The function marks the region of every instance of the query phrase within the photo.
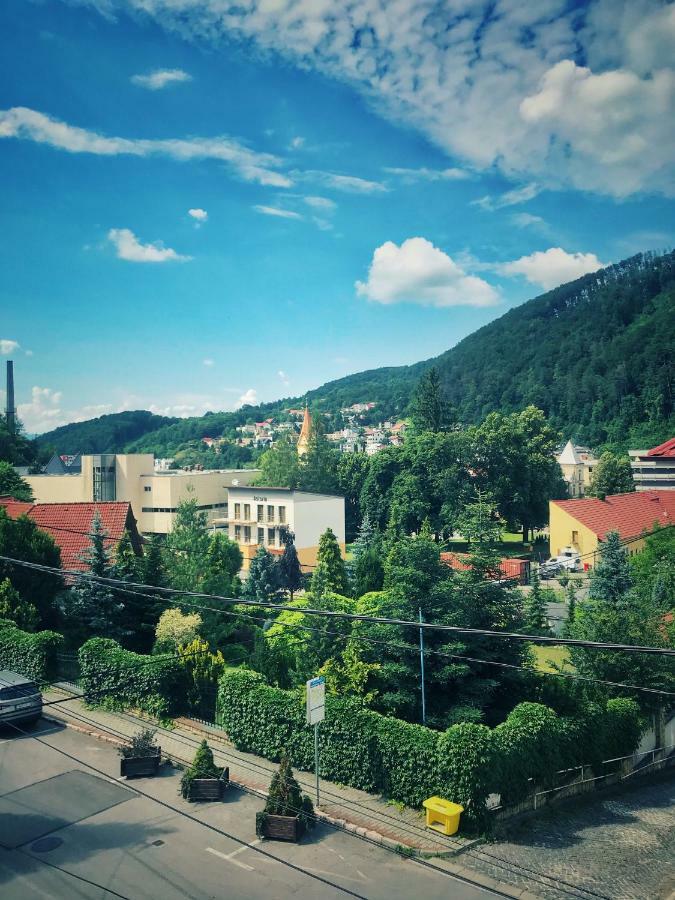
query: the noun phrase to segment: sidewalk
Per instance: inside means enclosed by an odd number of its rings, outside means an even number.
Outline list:
[[[424,814],[409,808],[400,808],[378,795],[374,795],[320,778],[319,784],[320,804],[316,811],[318,816],[333,825],[389,847],[404,848],[411,853],[447,857],[458,855],[479,842],[456,836],[448,837],[427,829],[424,824]],[[213,750],[216,763],[230,767],[230,782],[246,790],[265,795],[278,765],[261,757],[236,750],[222,730],[195,720],[182,718],[175,721],[175,727],[170,730],[155,725],[163,756],[182,764],[189,764],[201,740],[206,738]],[[86,708],[82,701],[75,699],[69,702],[45,707],[45,716],[99,737],[120,742],[131,736],[141,727],[152,723],[131,713],[118,713]],[[311,772],[294,770],[297,780],[315,803],[315,775]],[[73,692],[65,687],[54,687],[44,693],[45,701],[60,700]]]

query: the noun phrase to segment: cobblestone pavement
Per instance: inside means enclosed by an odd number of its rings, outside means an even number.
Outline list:
[[[672,900],[675,896],[675,776],[672,772],[657,779],[598,796],[580,803],[562,805],[522,825],[510,839],[476,847],[462,855],[462,865],[551,900],[573,897],[591,899],[601,897],[610,900]]]

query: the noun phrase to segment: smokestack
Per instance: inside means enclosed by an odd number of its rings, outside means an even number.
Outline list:
[[[12,434],[15,434],[16,420],[16,411],[14,403],[14,391],[13,362],[7,360],[6,367],[6,423],[8,431]]]

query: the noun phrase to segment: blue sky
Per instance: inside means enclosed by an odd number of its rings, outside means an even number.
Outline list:
[[[544,0],[530,13],[516,3],[441,3],[369,0],[256,0],[229,8],[218,0],[98,0],[82,2],[7,0],[0,6],[0,170],[2,177],[0,264],[0,353],[15,360],[18,408],[29,432],[124,408],[147,408],[178,416],[234,407],[242,401],[296,395],[335,377],[376,366],[409,363],[440,353],[480,326],[543,290],[643,249],[673,247],[675,231],[673,141],[675,7],[648,0],[599,0],[587,6]]]

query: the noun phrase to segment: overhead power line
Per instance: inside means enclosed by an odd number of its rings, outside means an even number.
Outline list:
[[[268,609],[280,612],[286,611],[295,612],[301,611],[304,615],[413,628],[417,630],[434,631],[520,641],[531,643],[533,639],[532,635],[519,633],[415,621],[306,607],[301,610],[284,604],[167,588],[86,573],[76,570],[66,570],[0,555],[0,561],[26,568],[53,574],[66,575],[117,588],[138,588],[177,597],[217,600],[227,603]],[[537,636],[537,642],[562,646],[574,646],[583,648],[665,656],[675,656],[675,649],[592,641],[544,636]]]

